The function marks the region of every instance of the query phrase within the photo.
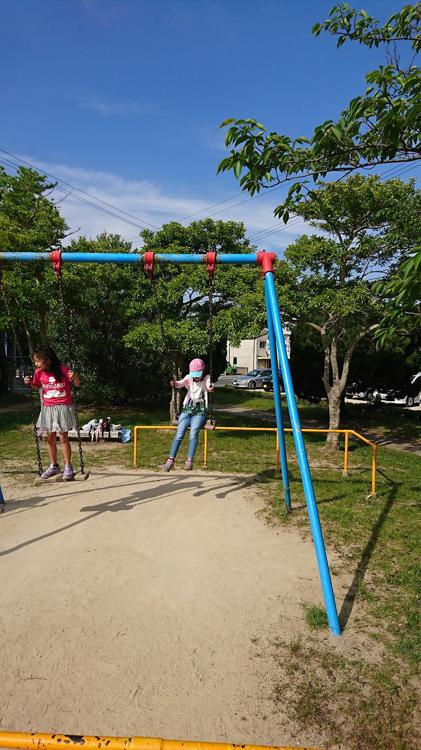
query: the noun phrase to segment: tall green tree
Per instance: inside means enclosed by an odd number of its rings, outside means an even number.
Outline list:
[[[376,329],[383,312],[382,302],[373,290],[374,280],[388,273],[406,252],[412,241],[412,215],[421,206],[421,195],[411,182],[406,184],[397,179],[382,183],[377,176],[366,178],[360,175],[352,175],[346,181],[336,184],[327,184],[319,188],[309,200],[300,203],[297,212],[321,233],[309,236],[304,235],[286,249],[284,262],[279,265],[278,278],[280,304],[290,318],[305,324],[319,333],[323,357],[323,382],[329,405],[329,428],[336,429],[340,426],[341,402],[346,386],[353,354],[360,341]],[[331,434],[327,440],[328,446],[337,447],[337,436]],[[408,232],[404,233],[404,216],[407,217]],[[395,231],[395,221],[401,227],[399,234]]]
[[[313,34],[317,36],[324,32],[336,38],[338,48],[347,43],[361,44],[369,48],[385,48],[385,63],[367,74],[365,91],[347,104],[336,121],[328,120],[317,125],[310,136],[294,136],[269,130],[254,118],[241,119],[229,118],[221,125],[228,128],[225,141],[231,153],[219,163],[218,171],[233,171],[241,186],[252,195],[263,189],[285,184],[288,188],[286,197],[274,212],[287,223],[290,215],[328,175],[333,179],[341,179],[357,170],[384,164],[402,164],[418,161],[421,157],[421,72],[416,60],[421,47],[421,2],[405,5],[383,23],[363,10],[357,10],[342,2],[331,9],[328,19],[313,26]],[[390,305],[390,312],[384,319],[378,335],[380,345],[395,333],[397,327],[405,324],[406,317],[418,313],[420,253],[408,254],[407,261],[383,290]],[[420,244],[419,232],[416,244]]]
[[[126,264],[64,263],[62,271],[62,284],[67,314],[63,314],[56,277],[51,277],[48,293],[50,306],[49,323],[49,338],[65,362],[72,357],[81,377],[81,396],[90,402],[122,404],[141,400],[145,392],[141,384],[147,382],[150,399],[157,397],[148,379],[148,356],[138,356],[124,344],[124,337],[130,329],[132,318],[131,308],[136,297],[148,296],[149,291],[147,282],[140,264]],[[125,241],[118,235],[104,232],[94,239],[83,237],[73,240],[66,250],[83,253],[89,252],[114,253],[131,251],[131,243]]]
[[[205,266],[189,264],[163,264],[156,271],[148,296],[136,297],[131,304],[133,322],[125,340],[128,346],[139,352],[145,351],[153,352],[157,361],[163,362],[168,375],[174,373],[179,376],[192,356],[204,357],[209,367],[210,343],[209,284]],[[213,356],[216,367],[212,375],[217,376],[225,366],[225,347],[227,338],[238,342],[242,337],[257,336],[265,322],[265,311],[263,289],[260,277],[256,270],[249,267],[222,266],[217,264],[214,280],[213,297]],[[244,225],[236,222],[205,219],[186,226],[173,222],[165,225],[156,232],[145,230],[142,234],[146,249],[156,251],[160,249],[172,253],[203,253],[209,251],[233,252],[240,253],[253,251],[245,235]],[[173,417],[177,406],[174,394],[169,412]]]
[[[54,184],[49,182],[46,177],[31,169],[20,167],[15,175],[8,174],[0,166],[0,246],[3,251],[29,251],[38,252],[45,251],[63,239],[68,228],[57,207],[49,197]],[[4,296],[0,298],[0,331],[15,329],[23,347],[31,350],[37,337],[45,338],[47,334],[48,298],[45,289],[45,281],[53,273],[41,262],[29,268],[15,264],[13,267],[5,263],[2,272]],[[4,387],[7,383],[6,362],[3,358],[1,381]]]
[[[48,182],[46,177],[31,169],[20,167],[15,175],[8,174],[0,167],[0,246],[3,251],[24,251],[41,252],[53,247],[63,239],[68,228],[56,205],[48,198],[54,184]],[[3,282],[12,321],[7,321],[4,302],[0,301],[3,312],[3,322],[0,327],[7,328],[8,323],[25,332],[30,350],[36,337],[46,337],[48,306],[48,300],[45,290],[45,282],[51,271],[43,262],[29,267],[16,264],[12,267],[5,264],[3,271]]]

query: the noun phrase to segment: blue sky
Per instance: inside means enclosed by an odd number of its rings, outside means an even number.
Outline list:
[[[216,176],[217,165],[225,153],[220,122],[228,117],[256,117],[268,127],[294,136],[311,134],[314,125],[328,118],[335,118],[351,97],[363,91],[364,74],[383,60],[383,53],[347,43],[338,52],[333,38],[323,35],[316,39],[309,33],[313,23],[325,19],[334,1],[314,0],[166,0],[18,0],[1,4],[0,88],[1,92],[0,147],[156,227],[169,220],[183,220],[191,214],[244,221],[251,236],[275,224],[273,209],[277,202],[273,194],[247,202],[232,174]],[[134,240],[138,228],[77,201],[74,194],[57,193],[60,208],[71,227],[91,236],[106,228]],[[383,19],[401,6],[396,0],[366,0],[365,10]],[[265,246],[283,248],[303,229],[298,224],[266,239]],[[221,206],[207,207],[236,195]]]

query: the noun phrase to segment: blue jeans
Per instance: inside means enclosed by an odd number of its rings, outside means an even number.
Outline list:
[[[206,421],[206,416],[201,414],[191,415],[183,412],[179,415],[177,430],[170,451],[170,457],[175,459],[176,456],[186,432],[190,425],[190,434],[188,454],[188,459],[193,459],[198,443],[200,429],[203,427]]]

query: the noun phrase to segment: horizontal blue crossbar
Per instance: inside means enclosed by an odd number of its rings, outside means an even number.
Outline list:
[[[67,252],[63,251],[61,255],[63,263],[69,262],[92,263],[138,263],[143,261],[143,255],[137,252],[131,253],[124,252],[120,253],[99,253]],[[199,264],[204,263],[204,254],[173,254],[155,253],[155,260],[160,263],[169,262],[179,264],[184,263]],[[0,252],[0,260],[26,262],[50,260],[50,252]],[[217,264],[253,264],[257,263],[257,256],[255,253],[251,254],[242,254],[238,253],[228,254],[217,254]]]

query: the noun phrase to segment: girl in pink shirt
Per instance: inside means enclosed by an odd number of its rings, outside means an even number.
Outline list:
[[[79,388],[80,382],[78,376],[67,367],[59,362],[57,355],[49,346],[44,349],[35,351],[32,358],[36,367],[33,377],[26,376],[24,380],[25,384],[41,391],[41,411],[37,423],[37,428],[47,432],[48,449],[51,463],[48,469],[42,474],[40,478],[47,479],[61,472],[57,460],[57,451],[56,434],[59,434],[65,461],[63,476],[64,481],[74,479],[74,473],[71,461],[71,448],[68,436],[68,430],[75,428],[75,415],[72,402],[71,387],[71,381]]]

